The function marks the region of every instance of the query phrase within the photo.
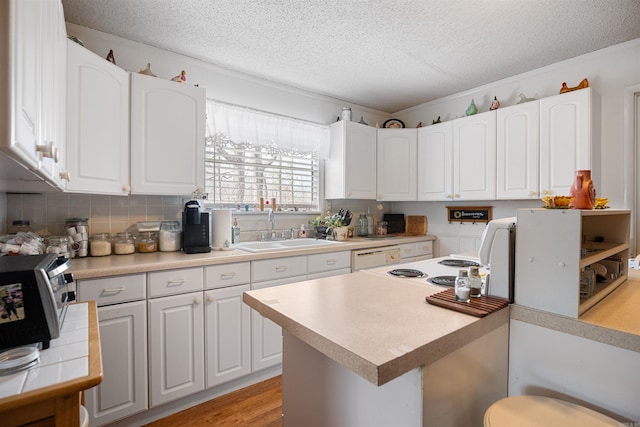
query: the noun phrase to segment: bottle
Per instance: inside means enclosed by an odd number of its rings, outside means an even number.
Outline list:
[[[374,233],[374,221],[373,216],[370,212],[370,207],[368,207],[367,210],[367,215],[366,215],[368,223],[368,230],[367,234],[369,235],[373,235]]]
[[[368,220],[365,213],[361,213],[359,219],[358,236],[367,236],[368,234]]]
[[[304,224],[301,224],[301,226],[299,232],[299,238],[306,238],[307,236],[307,232],[305,228]]]
[[[469,269],[469,276],[470,296],[476,298],[480,297],[481,295],[482,284],[482,280],[479,273],[479,266],[471,266]]]
[[[470,302],[470,290],[469,285],[468,274],[467,270],[462,270],[462,269],[458,271],[458,275],[455,281],[455,297],[456,301],[461,302]]]
[[[239,227],[237,222],[237,218],[234,218],[234,220],[232,228],[232,244],[236,244],[240,243],[240,227]]]

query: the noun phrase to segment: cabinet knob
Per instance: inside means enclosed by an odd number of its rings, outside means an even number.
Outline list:
[[[530,196],[535,197],[537,194],[537,192],[532,190],[529,193]]]
[[[349,197],[352,195],[352,192],[349,191],[345,194]]]
[[[129,193],[131,192],[131,187],[127,184],[123,184],[122,188],[124,192]]]
[[[460,194],[456,193],[455,193],[453,197],[456,198],[460,198]]]
[[[59,157],[59,152],[58,148],[54,146],[53,141],[49,141],[49,142],[44,144],[36,145],[36,152],[39,153],[41,159],[45,157],[53,159],[55,163],[58,163]]]
[[[206,301],[207,303],[211,303],[215,301],[215,298],[211,295],[207,295],[206,297]]]
[[[560,267],[564,267],[567,265],[563,262],[559,262],[558,266]]]
[[[550,191],[546,189],[543,189],[542,192],[543,195],[547,195],[550,194]]]
[[[193,305],[200,305],[202,303],[202,299],[198,297],[195,297],[193,301]]]
[[[453,195],[449,194],[446,194],[445,197],[446,198],[450,199],[453,198]]]
[[[62,171],[58,173],[60,174],[59,175],[60,179],[64,180],[69,181],[71,180],[69,171]]]

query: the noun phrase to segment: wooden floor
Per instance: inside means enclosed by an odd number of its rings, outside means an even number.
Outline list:
[[[213,426],[219,427],[230,426],[273,427],[282,427],[282,377],[278,376],[246,388],[233,392],[146,425],[150,427]]]

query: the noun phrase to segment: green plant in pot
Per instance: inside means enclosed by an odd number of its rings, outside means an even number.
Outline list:
[[[318,216],[312,221],[310,221],[310,225],[315,228],[316,232],[316,237],[319,239],[325,239],[329,236],[331,236],[334,228],[341,227],[344,225],[342,219],[337,213],[333,215],[327,215],[324,217]]]

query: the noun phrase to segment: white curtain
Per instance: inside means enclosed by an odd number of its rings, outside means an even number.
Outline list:
[[[325,125],[318,124],[283,116],[280,116],[243,107],[207,100],[207,136],[211,137],[221,132],[230,140],[238,143],[248,141],[257,146],[268,145],[276,145],[282,150],[286,150],[302,152],[317,152],[322,159],[328,157],[329,151],[329,128]]]

